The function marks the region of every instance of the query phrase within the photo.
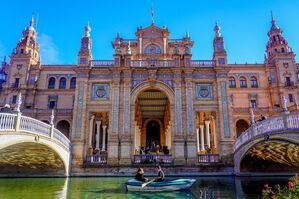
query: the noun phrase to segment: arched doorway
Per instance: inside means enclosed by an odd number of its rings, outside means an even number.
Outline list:
[[[65,120],[62,120],[58,122],[57,125],[57,129],[63,133],[67,138],[69,138],[70,130],[70,126],[69,122]]]
[[[238,138],[243,132],[249,128],[249,126],[248,122],[242,119],[241,119],[237,121],[236,124],[236,134]]]
[[[154,145],[155,149],[158,144],[162,154],[164,148],[171,149],[171,141],[170,108],[170,104],[168,98],[164,92],[158,89],[146,89],[140,92],[137,97],[135,103],[135,150],[135,154],[139,154],[139,148],[153,148]]]
[[[146,145],[149,146],[157,146],[157,145],[161,146],[160,131],[160,125],[157,121],[151,120],[153,121],[148,122],[146,126]]]

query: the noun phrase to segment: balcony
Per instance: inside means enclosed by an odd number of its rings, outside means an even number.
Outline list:
[[[92,60],[91,62],[91,66],[94,67],[113,67],[114,65],[114,60]]]
[[[86,156],[85,165],[86,166],[97,166],[107,164],[107,153],[103,154],[96,155]]]
[[[220,161],[219,154],[198,154],[198,162],[201,163],[209,163],[207,164],[215,163],[219,163]]]
[[[285,87],[291,87],[295,86],[294,82],[292,81],[286,81],[285,83]]]
[[[14,83],[12,83],[11,86],[12,89],[19,89],[20,88],[20,84]]]
[[[174,67],[175,65],[175,61],[173,60],[131,60],[131,67]]]
[[[214,67],[214,65],[215,65],[213,60],[192,60],[191,62],[191,66],[194,67]]]
[[[161,164],[171,164],[172,162],[172,155],[156,154],[147,154],[145,155],[134,155],[133,158],[133,164],[154,164],[158,163]]]

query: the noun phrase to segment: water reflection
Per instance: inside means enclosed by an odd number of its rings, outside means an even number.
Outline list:
[[[124,184],[129,178],[105,178],[95,177],[93,178],[30,178],[8,179],[0,179],[0,198],[11,199],[24,199],[28,198],[33,199],[52,199],[61,199],[102,198],[121,198],[134,199],[149,198],[153,199],[176,198],[182,199],[186,198],[190,199],[194,198],[203,199],[214,199],[228,198],[232,199],[237,198],[259,198],[261,190],[266,183],[272,186],[276,184],[286,185],[288,177],[253,177],[249,178],[229,177],[199,177],[189,192],[156,192],[152,193],[138,192],[126,192]]]

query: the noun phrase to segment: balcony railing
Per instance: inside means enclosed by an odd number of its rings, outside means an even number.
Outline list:
[[[175,67],[175,61],[173,60],[132,60],[131,63],[131,67]]]
[[[214,67],[214,65],[215,65],[213,60],[192,60],[191,62],[191,66],[194,67]]]
[[[16,89],[20,88],[20,84],[14,83],[12,83],[11,86],[12,89]]]
[[[94,67],[113,67],[114,65],[114,60],[92,60],[91,62],[91,66]]]
[[[198,154],[198,162],[201,163],[219,163],[220,161],[219,154]]]
[[[96,165],[100,165],[107,164],[107,152],[106,154],[102,154],[96,155],[86,156],[86,158],[85,165],[89,166]]]
[[[153,164],[157,163],[164,164],[171,164],[172,162],[172,155],[154,154],[147,154],[145,155],[134,155],[133,160],[133,164]]]
[[[285,87],[290,87],[294,86],[294,82],[292,81],[288,81],[286,82],[285,83]]]

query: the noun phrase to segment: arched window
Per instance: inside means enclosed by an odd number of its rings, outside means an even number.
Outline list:
[[[257,78],[253,77],[251,77],[251,88],[258,88]]]
[[[246,79],[245,77],[240,77],[240,87],[243,88],[247,88],[247,84]]]
[[[72,77],[71,80],[70,85],[70,89],[75,89],[76,87],[76,77]]]
[[[48,85],[48,89],[54,89],[55,87],[55,81],[56,81],[54,77],[51,77],[49,80]]]
[[[62,120],[58,122],[57,125],[57,129],[63,133],[68,139],[70,135],[69,136],[70,132],[70,126],[69,122],[65,120]]]
[[[66,87],[66,79],[67,78],[63,77],[60,79],[59,85],[59,89],[65,89]]]
[[[236,124],[236,133],[238,138],[245,130],[249,128],[249,124],[247,123],[248,122],[242,119],[241,119],[237,121]]]
[[[151,44],[147,46],[146,47],[144,51],[144,54],[148,55],[153,54],[161,54],[161,50],[159,46],[155,44]]]
[[[236,82],[234,77],[230,77],[229,80],[229,87],[232,88],[236,88]]]

